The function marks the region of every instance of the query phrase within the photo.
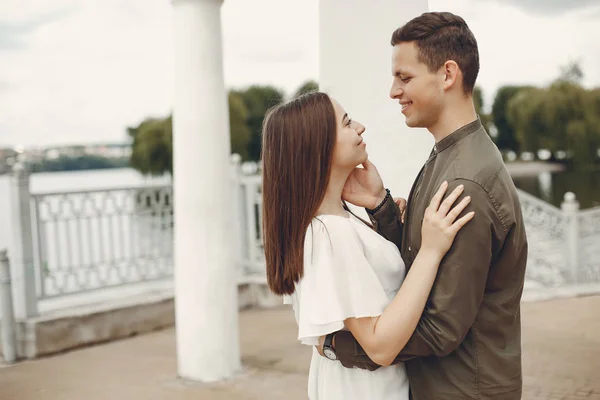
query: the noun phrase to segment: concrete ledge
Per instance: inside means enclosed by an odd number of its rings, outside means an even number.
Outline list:
[[[30,319],[20,323],[19,341],[18,345],[20,357],[29,359],[64,351],[87,345],[114,340],[171,326],[174,324],[174,303],[172,295],[164,294],[153,294],[148,296],[124,299],[120,301],[115,301],[110,304],[97,304],[72,308]]]
[[[20,357],[30,359],[62,352],[80,347],[124,338],[172,326],[175,324],[173,290],[169,288],[94,303],[82,306],[44,312],[41,316],[18,323],[18,352]],[[546,288],[530,286],[524,291],[522,302],[531,302],[562,298],[585,296],[600,294],[600,283],[584,285],[580,284],[555,288]],[[239,284],[239,308],[244,309],[253,307],[264,308],[278,307],[282,304],[281,298],[272,294],[266,284],[256,283]]]
[[[251,307],[268,308],[279,306],[283,304],[283,299],[280,297],[273,294],[269,289],[267,284],[253,283],[243,284],[238,286],[239,300],[239,305],[240,309],[243,309]]]
[[[18,353],[20,358],[30,359],[62,352],[84,346],[116,340],[173,326],[175,323],[173,289],[166,289],[117,298],[81,306],[45,312],[40,316],[17,323]],[[252,307],[269,308],[282,305],[281,299],[271,294],[266,284],[250,283],[239,285],[239,308],[243,309]]]
[[[535,288],[525,289],[522,298],[522,302],[530,302],[543,301],[555,299],[568,298],[587,296],[600,294],[600,283],[593,283],[589,284],[575,284],[552,288]]]

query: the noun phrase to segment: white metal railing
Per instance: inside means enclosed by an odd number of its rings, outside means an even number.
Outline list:
[[[526,274],[526,278],[543,286],[554,287],[569,284],[600,282],[600,207],[581,211],[574,193],[566,193],[560,209],[553,206],[520,190],[518,190],[525,223],[529,245],[528,261]]]
[[[14,224],[18,225],[14,259],[15,265],[14,300],[17,318],[36,315],[39,300],[150,280],[173,279],[173,210],[171,186],[161,186],[31,194],[27,173],[17,170],[13,177],[14,194]],[[576,283],[600,282],[600,207],[581,212],[574,195],[568,192],[560,209],[519,190],[519,194],[529,242],[529,251],[526,279],[544,287],[553,287]],[[234,187],[231,208],[231,221],[235,261],[238,266],[238,283],[266,283],[261,220],[262,214],[261,177],[257,168],[243,168],[239,156],[233,155],[231,166],[231,181]]]
[[[237,221],[238,239],[240,246],[238,253],[239,284],[256,282],[261,283],[266,282],[264,260],[264,255],[262,231],[262,179],[258,170],[258,164],[253,168],[246,169],[242,166],[239,156],[235,155],[232,158],[232,175],[235,186],[233,199],[236,210],[231,214]]]
[[[568,258],[565,249],[564,235],[566,222],[566,218],[561,210],[525,192],[518,190],[528,241],[528,260],[525,278],[542,286],[558,286],[568,282],[570,273],[567,263]]]
[[[39,299],[61,296],[122,285],[171,277],[173,272],[172,257],[173,223],[172,186],[155,186],[157,187],[127,188],[35,194],[31,196],[34,219],[33,223],[34,261]]]
[[[555,287],[570,284],[600,282],[600,207],[580,212],[578,203],[573,193],[566,193],[561,209],[556,207],[521,190],[517,190],[520,199],[529,245],[526,279],[538,286]],[[264,264],[260,220],[260,176],[246,176],[241,180],[245,193],[245,206],[244,217],[246,230],[245,243],[246,248],[243,275],[246,279],[251,275],[253,280],[264,280]]]
[[[17,165],[11,178],[12,212],[15,231],[13,266],[16,272],[14,285],[15,309],[19,319],[37,315],[39,300],[79,294],[101,289],[156,280],[171,280],[173,275],[173,235],[174,231],[173,190],[171,185],[37,193],[32,194],[30,188],[30,175]],[[236,237],[233,238],[239,283],[265,282],[261,224],[261,176],[256,174],[259,168],[241,164],[240,156],[234,155],[231,161],[231,180],[234,186],[231,222]]]
[[[595,207],[597,208],[580,211],[578,215],[578,229],[579,237],[576,241],[581,253],[578,278],[579,282],[600,282],[600,207]]]

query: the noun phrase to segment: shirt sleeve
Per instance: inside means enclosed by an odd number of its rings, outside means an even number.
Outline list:
[[[297,309],[299,331],[298,340],[305,345],[318,345],[318,337],[344,329],[344,320],[351,317],[374,317],[382,314],[389,300],[372,267],[365,257],[363,245],[350,220],[325,215],[322,219],[315,219],[307,230],[304,247],[304,276],[296,286],[296,291],[292,297],[294,305]]]
[[[396,359],[395,363],[403,362],[415,357],[444,356],[450,353],[458,347],[473,324],[482,302],[494,247],[498,248],[504,233],[503,225],[492,202],[487,193],[476,183],[465,180],[456,180],[450,183],[447,193],[451,193],[460,183],[465,185],[464,195],[471,195],[472,201],[463,213],[475,211],[475,217],[458,233],[450,250],[446,255],[440,265],[437,277],[421,318],[413,335]],[[350,367],[356,366],[371,370],[377,367],[351,335],[341,331],[336,337],[336,352],[345,366]]]
[[[403,361],[414,357],[441,356],[448,355],[459,346],[471,328],[479,311],[483,298],[494,249],[499,247],[504,235],[504,228],[496,209],[487,192],[474,182],[459,179],[449,183],[448,194],[461,183],[466,187],[463,196],[467,194],[471,196],[471,203],[463,213],[474,211],[476,217],[463,227],[456,237],[452,246],[440,265],[437,277],[423,314],[413,335],[396,360]]]
[[[397,248],[401,251],[403,228],[403,224],[401,221],[401,213],[398,205],[394,202],[392,197],[390,196],[378,211],[371,213],[367,212],[372,223],[378,233],[386,239],[395,244]]]

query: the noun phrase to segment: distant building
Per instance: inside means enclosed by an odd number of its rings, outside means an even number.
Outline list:
[[[131,156],[132,149],[130,144],[108,144],[104,145],[91,145],[85,147],[85,153],[89,155],[93,155],[98,156],[109,158],[127,158]]]
[[[98,145],[81,145],[73,146],[51,147],[45,149],[43,159],[48,160],[54,160],[63,156],[68,157],[97,156],[107,158],[127,158],[131,156],[132,149],[130,144],[102,144]]]
[[[17,152],[13,149],[9,148],[0,148],[0,175],[5,174],[11,171],[12,164],[16,161]]]

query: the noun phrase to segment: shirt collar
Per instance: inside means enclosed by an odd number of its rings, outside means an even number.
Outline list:
[[[476,120],[458,129],[454,132],[448,136],[443,139],[434,146],[432,151],[432,155],[436,155],[440,153],[457,142],[480,129],[483,127],[480,119],[478,115]]]

